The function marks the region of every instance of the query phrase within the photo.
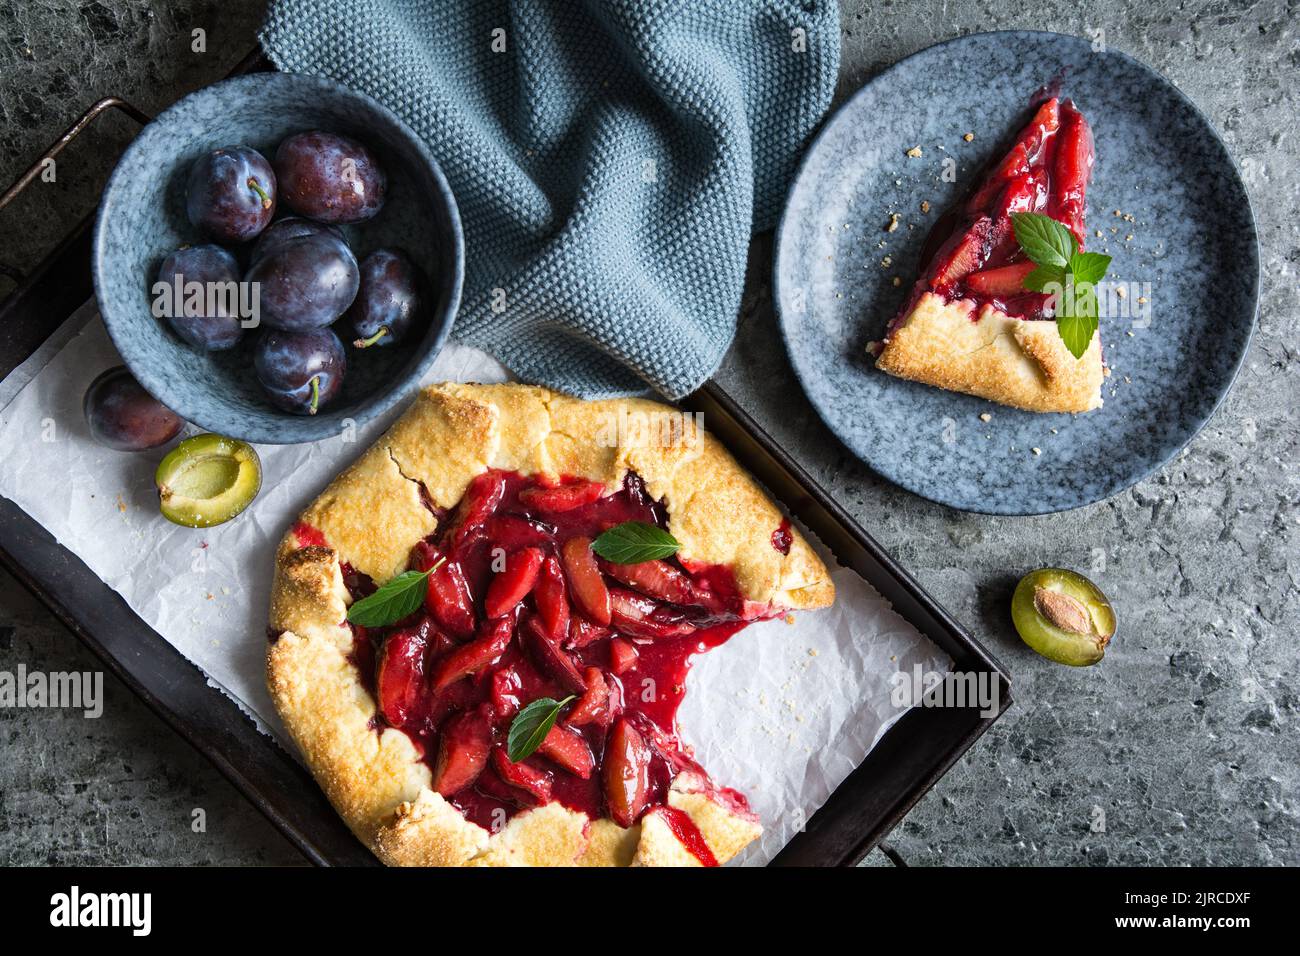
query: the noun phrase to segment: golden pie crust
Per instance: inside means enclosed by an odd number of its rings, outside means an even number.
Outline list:
[[[781,512],[712,436],[681,426],[680,411],[642,400],[581,401],[543,389],[515,384],[487,385],[447,383],[427,388],[382,438],[328,486],[299,519],[324,534],[328,547],[301,540],[291,529],[278,548],[271,603],[267,682],[279,714],[326,795],[357,836],[388,865],[587,866],[672,865],[698,863],[659,819],[624,828],[553,803],[520,812],[494,834],[470,821],[430,787],[431,774],[410,737],[395,728],[376,729],[377,705],[349,657],[354,639],[345,619],[350,598],[339,567],[343,561],[380,583],[404,570],[413,545],[436,530],[437,520],[421,498],[421,485],[436,507],[451,510],[475,476],[491,468],[602,481],[611,492],[620,489],[627,470],[638,472],[652,496],[663,501],[682,561],[730,565],[743,597],[757,607],[808,609],[831,605],[835,594],[828,570],[796,530],[787,556],[773,548],[771,535],[784,519]],[[760,824],[714,797],[699,778],[683,772],[672,782],[667,802],[689,816],[720,863],[725,863],[760,834]]]
[[[896,376],[949,390],[975,395],[1009,406],[1037,412],[1085,412],[1102,406],[1101,388],[1104,376],[1098,332],[1081,358],[1077,360],[1063,344],[1054,322],[1022,320],[985,305],[973,322],[974,302],[958,299],[948,302],[932,292],[925,292],[910,313],[888,336],[876,361],[877,368]]]

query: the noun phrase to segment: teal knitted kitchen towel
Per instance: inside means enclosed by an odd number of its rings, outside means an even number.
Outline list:
[[[392,109],[427,141],[453,187],[464,226],[467,255],[466,288],[453,336],[494,354],[523,379],[588,398],[655,390],[675,399],[691,392],[715,371],[734,335],[751,233],[773,225],[802,149],[832,99],[839,61],[838,11],[830,0],[274,0],[260,39],[279,69],[327,76],[374,97]]]

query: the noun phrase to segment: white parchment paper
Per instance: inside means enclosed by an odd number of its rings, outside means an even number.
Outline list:
[[[0,492],[38,521],[124,598],[134,611],[201,669],[266,731],[286,741],[263,682],[266,618],[274,550],[285,529],[341,468],[362,452],[403,409],[356,429],[356,434],[306,445],[257,447],[265,470],[262,492],[237,520],[211,529],[184,529],[159,515],[151,477],[162,452],[134,454],[105,450],[90,439],[80,407],[85,387],[101,370],[120,363],[91,301],[0,387]],[[740,862],[758,865],[773,857],[904,712],[891,702],[891,675],[921,665],[926,671],[947,672],[950,662],[941,651],[890,609],[888,602],[856,574],[838,566],[834,573],[839,598],[832,609],[750,626],[725,645],[695,660],[679,723],[712,777],[746,794],[765,825],[764,838],[741,855]],[[425,380],[502,381],[508,371],[485,353],[450,343]]]

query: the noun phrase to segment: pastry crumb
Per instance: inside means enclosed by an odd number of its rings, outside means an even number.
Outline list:
[[[987,423],[991,421],[992,415],[986,412],[979,415],[979,419],[984,422]]]
[[[886,227],[886,232],[894,232],[898,227],[900,219],[900,215],[897,213],[891,213],[889,222]]]
[[[920,209],[923,214],[928,213],[930,209],[930,203],[926,200],[922,200],[920,204]]]
[[[1034,447],[1030,449],[1034,455],[1037,456],[1041,455],[1042,451],[1040,447]]]
[[[815,648],[808,648],[808,655],[811,657],[818,657],[818,650]]]
[[[964,142],[971,142],[975,138],[973,132],[967,132],[963,137]]]
[[[911,158],[919,158],[924,154],[920,145],[917,145],[906,151],[906,155]]]
[[[901,284],[901,278],[895,275],[892,280],[892,285],[895,287],[899,287]]]
[[[1126,298],[1127,294],[1126,289],[1122,286],[1117,286],[1115,290],[1116,294],[1118,298],[1122,299]]]

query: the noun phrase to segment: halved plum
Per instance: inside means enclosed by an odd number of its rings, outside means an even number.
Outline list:
[[[162,459],[155,473],[155,483],[159,496],[161,513],[173,523],[189,527],[211,527],[232,519],[249,506],[260,490],[262,477],[260,460],[255,450],[247,443],[215,434],[203,434],[186,439]]]
[[[1090,579],[1068,569],[1044,568],[1025,575],[1018,584],[1013,596],[1011,608],[1015,627],[1026,644],[1048,659],[1072,666],[1089,666],[1100,661],[1118,626],[1115,612],[1103,592]]]

